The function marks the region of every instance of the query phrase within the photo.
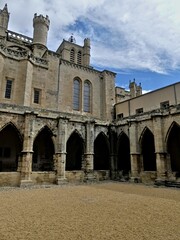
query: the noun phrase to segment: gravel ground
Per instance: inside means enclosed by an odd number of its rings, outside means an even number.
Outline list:
[[[176,189],[159,188],[155,188],[147,186],[123,183],[115,183],[109,182],[107,183],[73,186],[71,185],[60,187],[29,188],[25,189],[12,188],[0,189],[0,240],[60,240],[78,239],[89,240],[109,239],[124,240],[180,240],[180,190]]]

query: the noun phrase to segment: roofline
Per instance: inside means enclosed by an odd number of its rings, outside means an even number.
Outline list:
[[[171,84],[163,87],[161,88],[156,89],[147,93],[143,94],[139,96],[134,97],[121,102],[116,103],[114,106],[115,106],[122,103],[130,101],[134,99],[136,99],[142,97],[146,95],[151,94],[160,90],[170,87],[174,86],[178,84],[180,84],[180,82],[176,82],[176,83]]]

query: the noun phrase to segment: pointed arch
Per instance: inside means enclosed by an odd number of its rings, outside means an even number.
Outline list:
[[[145,171],[156,171],[156,158],[155,149],[154,136],[152,132],[150,131],[148,127],[145,127],[142,134],[141,135],[141,139],[140,143],[141,147],[141,152],[143,159],[144,172]]]
[[[19,131],[15,125],[11,122],[9,122],[2,127],[0,131],[0,171],[5,172],[17,171],[18,163],[18,158],[19,158],[21,154],[23,141],[22,142],[22,137]]]
[[[77,76],[75,79],[74,77],[73,84],[73,110],[77,110],[78,111],[80,110],[81,98],[81,81]]]
[[[94,142],[94,170],[109,170],[110,168],[110,148],[108,139],[106,135],[102,132],[100,132],[96,138]]]
[[[175,127],[180,127],[180,125],[175,121],[173,121],[168,129],[165,139],[166,145],[168,140],[168,139],[172,129]]]
[[[173,122],[170,127],[168,131],[167,138],[167,152],[170,154],[171,166],[172,171],[175,172],[179,173],[178,175],[180,175],[180,126],[178,123],[174,122]]]
[[[10,126],[15,130],[18,135],[19,138],[21,142],[23,142],[23,138],[21,133],[16,124],[10,121],[10,122],[7,123],[3,125],[0,129],[0,131],[1,131],[8,126]]]
[[[66,169],[67,171],[76,170],[81,170],[82,166],[82,164],[84,156],[84,141],[83,139],[77,130],[75,130],[70,136],[67,141],[66,146],[67,153],[66,160]]]
[[[118,151],[117,149],[118,156],[117,169],[121,171],[123,175],[128,175],[131,170],[130,155],[130,142],[128,136],[123,132],[121,132],[118,138],[118,142],[117,147],[118,145]]]
[[[50,130],[48,126],[44,126],[44,127],[40,129],[34,140],[33,147],[33,154],[32,171],[53,171],[54,167],[53,158],[54,152],[55,154],[54,144],[52,138],[53,134],[51,130]]]

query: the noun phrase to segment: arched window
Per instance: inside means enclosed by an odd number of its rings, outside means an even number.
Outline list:
[[[80,80],[78,79],[74,79],[73,86],[73,109],[76,110],[80,110]]]
[[[91,107],[90,104],[91,106],[90,102],[91,96],[91,85],[89,81],[85,81],[84,86],[84,102],[83,100],[84,104],[84,112],[90,112],[91,108],[90,110]]]
[[[74,49],[71,49],[70,52],[70,62],[73,62],[74,64],[75,58],[75,53]]]
[[[77,58],[77,64],[80,64],[81,66],[82,62],[82,55],[81,51],[78,51]]]

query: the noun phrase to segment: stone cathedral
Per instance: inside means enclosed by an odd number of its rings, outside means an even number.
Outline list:
[[[67,40],[63,40],[55,52],[48,49],[46,44],[50,22],[49,17],[35,14],[33,20],[33,38],[8,30],[9,14],[7,4],[0,12],[0,142],[0,186],[26,186],[32,184],[63,184],[69,182],[86,182],[108,180],[140,182],[163,185],[177,185],[180,181],[180,82],[143,95],[141,86],[134,81],[130,82],[129,91],[119,87],[115,87],[115,80],[116,74],[108,70],[98,71],[90,65],[90,39],[86,38],[83,46],[76,44],[72,36]]]

